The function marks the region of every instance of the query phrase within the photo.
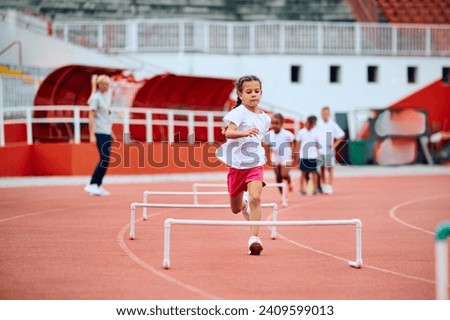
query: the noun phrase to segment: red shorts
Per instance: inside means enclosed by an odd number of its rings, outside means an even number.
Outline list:
[[[265,187],[263,179],[263,166],[259,166],[254,168],[246,169],[238,169],[231,167],[228,168],[227,182],[228,186],[228,192],[231,197],[235,197],[240,193],[247,190],[247,183],[253,181],[261,181]]]

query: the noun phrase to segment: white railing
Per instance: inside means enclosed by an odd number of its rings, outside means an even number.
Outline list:
[[[52,31],[52,23],[50,19],[46,17],[37,10],[22,10],[18,11],[14,10],[0,10],[0,20],[5,21],[10,23],[14,23],[26,29],[36,33],[47,35],[51,35]]]
[[[10,118],[25,117],[24,113],[17,112],[17,108],[21,106],[33,104],[33,101],[42,79],[33,78],[24,74],[22,75],[0,75],[0,110],[4,109],[4,118],[6,119]]]
[[[39,78],[30,76],[26,74],[18,73],[17,74],[5,75],[0,75],[0,109],[5,109],[4,119],[19,118],[24,118],[26,113],[14,111],[18,108],[22,108],[22,106],[28,106],[33,105],[35,97],[40,85],[43,81],[43,77]],[[132,82],[127,82],[123,80],[112,81],[110,89],[112,107],[131,107],[136,94],[141,88],[145,82],[140,82],[136,83]]]
[[[66,41],[97,49],[106,52],[192,52],[226,54],[324,54],[357,55],[450,56],[450,25],[429,25],[362,23],[333,23],[280,21],[268,22],[220,22],[196,20],[134,20],[92,22],[88,21],[53,22],[53,36]]]
[[[171,143],[175,142],[176,132],[176,127],[184,127],[188,128],[188,142],[193,143],[196,141],[195,136],[195,128],[207,128],[207,142],[212,143],[216,141],[214,129],[223,126],[222,118],[227,112],[213,111],[208,112],[204,111],[164,109],[140,108],[112,108],[113,116],[113,123],[123,125],[124,142],[129,142],[130,125],[140,125],[145,127],[146,136],[145,142],[150,143],[154,141],[153,136],[153,126],[167,126],[167,141]],[[17,124],[24,124],[26,129],[26,143],[32,145],[34,140],[33,133],[33,124],[55,124],[60,123],[73,125],[73,138],[69,141],[78,144],[81,142],[81,125],[88,123],[88,118],[80,116],[88,111],[88,107],[82,106],[59,106],[31,106],[17,107],[12,110],[8,110],[0,109],[0,147],[4,147],[8,142],[5,138],[5,126]],[[57,112],[64,117],[35,117],[34,112]],[[286,124],[286,128],[296,130],[299,126],[299,120],[294,118],[294,123]],[[23,116],[17,118],[5,119],[5,113],[17,112]],[[133,114],[140,114],[142,118],[137,119],[133,118]],[[157,119],[162,115],[166,119]]]

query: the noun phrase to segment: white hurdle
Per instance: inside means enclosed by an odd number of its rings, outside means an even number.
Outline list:
[[[287,196],[287,187],[285,183],[267,183],[265,187],[281,187],[282,189],[282,207],[287,207],[288,203]],[[198,192],[198,188],[200,187],[211,188],[227,188],[227,184],[211,183],[193,183],[193,191],[194,193]],[[194,194],[194,203],[198,205],[198,196]]]
[[[194,204],[199,204],[196,200],[197,195],[209,196],[224,195],[228,195],[228,191],[217,191],[213,192],[209,191],[201,192],[196,191],[192,192],[178,191],[144,191],[143,196],[143,203],[148,203],[149,197],[150,196],[156,196],[160,195],[169,196],[174,196],[193,195],[194,197]],[[145,221],[147,218],[147,207],[143,207],[143,215]]]
[[[130,239],[135,239],[135,222],[136,208],[140,207],[145,208],[184,208],[207,209],[230,208],[230,204],[180,204],[174,203],[170,204],[164,203],[141,203],[133,202],[130,207]],[[276,222],[278,218],[278,205],[275,203],[263,203],[260,208],[272,208],[272,221]],[[276,240],[276,225],[272,225],[272,231],[271,238]],[[148,217],[143,215],[143,219],[146,220]]]
[[[449,300],[449,291],[448,287],[449,283],[448,254],[448,239],[450,236],[450,221],[446,221],[448,222],[443,222],[437,226],[435,236],[436,240],[435,247],[435,267],[436,289],[436,300]]]
[[[183,225],[224,226],[273,226],[306,226],[354,225],[356,226],[356,257],[354,261],[350,261],[348,262],[351,267],[358,268],[362,267],[362,223],[359,219],[343,220],[321,220],[299,221],[238,221],[216,220],[193,220],[169,218],[165,220],[164,226],[165,230],[164,235],[164,249],[163,268],[168,269],[170,268],[170,245],[171,225]]]

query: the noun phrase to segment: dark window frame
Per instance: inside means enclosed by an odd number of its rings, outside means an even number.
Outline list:
[[[291,65],[291,74],[290,72],[291,79],[291,83],[300,83],[301,81],[301,69],[302,69],[300,65]]]
[[[370,83],[378,83],[378,73],[379,67],[374,65],[369,65],[367,68],[367,82]]]
[[[341,66],[337,65],[331,65],[329,69],[329,82],[332,83],[341,83]]]

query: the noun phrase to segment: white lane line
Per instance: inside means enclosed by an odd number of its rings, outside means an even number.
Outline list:
[[[78,209],[91,207],[100,206],[103,204],[99,203],[90,203],[92,204],[88,204],[79,206],[74,206],[58,208],[49,209],[35,212],[28,213],[20,215],[14,216],[8,218],[0,219],[0,223],[6,222],[29,217],[43,214],[52,213],[60,211]],[[107,203],[111,205],[111,202]]]
[[[167,272],[163,272],[144,261],[135,254],[133,252],[127,245],[124,240],[126,236],[125,234],[129,229],[129,223],[120,230],[117,236],[117,240],[122,250],[137,264],[144,269],[156,276],[166,281],[198,295],[205,299],[223,300],[223,298],[214,295],[204,291],[199,288],[195,287],[168,275]],[[149,217],[180,210],[181,209],[177,209],[165,210],[153,214],[148,216]],[[136,223],[143,220],[142,218],[137,220],[136,219]],[[135,240],[129,240],[132,241],[137,241]],[[159,267],[162,268],[162,265]]]
[[[404,273],[391,270],[363,263],[362,268],[372,269],[372,270],[393,275],[401,277],[412,280],[414,280],[431,284],[435,284],[435,281],[433,280],[406,274]],[[331,253],[319,250],[309,246],[302,244],[287,237],[280,233],[276,233],[282,240],[286,241],[291,244],[300,248],[308,250],[331,258],[342,261],[347,262],[349,259],[331,254]],[[280,209],[279,213],[283,211],[290,210],[294,208],[302,206],[304,204],[298,204],[288,207],[290,208]],[[271,220],[273,215],[269,215],[266,220]],[[312,204],[312,202],[308,202],[307,204]],[[364,254],[363,259],[364,261]],[[364,220],[363,223],[364,226]]]
[[[434,232],[406,222],[398,217],[397,216],[396,212],[399,208],[420,202],[433,200],[441,198],[449,198],[450,196],[449,194],[440,194],[442,195],[437,195],[426,197],[411,200],[403,202],[393,207],[389,210],[389,217],[399,223],[405,226],[434,236],[435,234]]]

